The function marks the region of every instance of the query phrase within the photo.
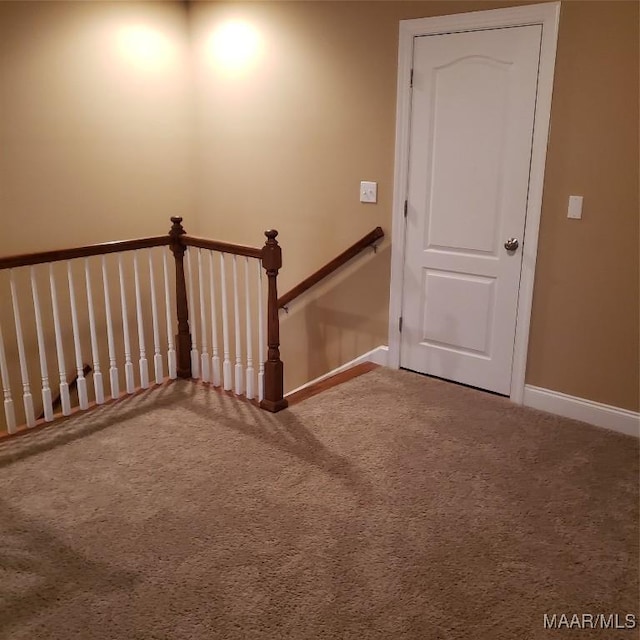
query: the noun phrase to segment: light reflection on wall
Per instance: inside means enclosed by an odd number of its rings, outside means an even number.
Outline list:
[[[208,50],[212,61],[221,72],[230,75],[239,74],[255,66],[263,52],[263,41],[257,29],[250,24],[243,21],[234,20],[225,22],[218,26],[208,40]]]

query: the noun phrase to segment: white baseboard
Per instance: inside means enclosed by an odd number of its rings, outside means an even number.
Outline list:
[[[382,345],[368,352],[359,358],[360,362],[372,362],[381,366],[387,366],[388,362],[388,353],[389,349],[387,345]]]
[[[297,392],[316,383],[320,382],[334,375],[351,368],[359,364],[366,362],[371,362],[383,366],[387,366],[388,356],[388,346],[382,345],[326,373],[308,382],[285,394],[285,397]]]
[[[569,418],[581,421],[618,432],[640,438],[640,413],[572,396],[559,392],[530,385],[525,385],[523,404],[526,406]],[[382,366],[388,366],[388,346],[382,345],[287,393],[286,397],[305,388],[364,362],[372,362]]]
[[[527,406],[545,411],[565,417],[574,419],[636,437],[640,437],[640,413],[572,396],[562,393],[525,384],[523,404]]]

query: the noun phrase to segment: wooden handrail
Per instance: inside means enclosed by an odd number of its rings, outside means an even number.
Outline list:
[[[109,242],[57,250],[0,257],[0,270],[80,258],[154,247],[171,245],[169,235],[141,238]],[[191,246],[260,259],[262,254],[261,248],[233,244],[186,235],[181,239],[185,245]]]
[[[0,258],[0,270],[60,261],[118,252],[161,246],[170,244],[170,239],[168,235],[110,242],[66,249],[10,256]]]
[[[186,245],[226,253],[261,259],[262,255],[262,248],[257,248],[248,246],[232,244],[219,241],[206,239],[188,235],[182,235],[182,242]]]
[[[357,255],[362,251],[384,237],[384,233],[381,227],[377,227],[371,231],[347,249],[290,290],[278,298],[278,308],[283,308],[294,299],[329,275]]]

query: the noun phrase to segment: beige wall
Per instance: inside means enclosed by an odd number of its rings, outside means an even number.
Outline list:
[[[190,12],[198,82],[199,148],[196,200],[199,232],[240,242],[259,243],[261,229],[272,226],[280,229],[285,261],[280,284],[284,291],[378,224],[390,233],[393,168],[398,20],[506,6],[502,3],[466,2],[308,2],[304,3],[194,3]],[[550,145],[545,188],[527,378],[528,383],[631,409],[638,408],[638,4],[631,2],[566,2],[562,10]],[[304,296],[283,320],[283,358],[287,365],[286,387],[292,388],[386,341],[390,253],[387,238],[380,256],[350,266],[341,277]],[[224,76],[205,56],[207,38],[216,25],[227,18],[241,18],[255,25],[264,38],[266,55],[244,75]],[[362,206],[357,200],[360,179],[379,181],[379,204]],[[566,205],[569,194],[585,195],[584,220],[567,220]]]
[[[190,209],[189,163],[191,127],[189,106],[186,16],[182,6],[176,3],[82,2],[0,2],[0,247],[1,255],[160,233],[169,229],[168,216]],[[132,29],[146,28],[152,39],[132,44]]]
[[[638,310],[639,288],[639,110],[639,4],[635,2],[569,2],[562,5],[550,134],[535,286],[527,376],[527,383],[630,409],[638,410],[639,376],[639,329]],[[584,194],[583,220],[568,220],[566,214],[568,194]]]
[[[278,227],[284,251],[283,292],[378,224],[390,235],[394,142],[398,20],[506,6],[503,2],[369,2],[159,3],[0,3],[0,80],[3,91],[0,118],[1,254],[163,232],[169,215],[184,211],[189,232],[257,246],[266,227]],[[634,2],[565,2],[562,11],[527,377],[528,383],[631,409],[638,410],[638,7]],[[388,236],[376,257],[369,254],[296,302],[283,320],[283,352],[289,389],[387,341],[390,245]],[[230,16],[251,21],[262,35],[263,51],[256,67],[231,77],[210,61],[207,39],[215,27]],[[163,67],[143,69],[127,63],[113,41],[119,26],[142,20],[160,30],[174,46]],[[358,184],[362,178],[379,182],[378,205],[358,203]],[[566,220],[566,199],[573,193],[585,195],[584,220]],[[190,99],[195,98],[195,120],[191,120]],[[187,59],[188,40],[191,44],[191,65]]]

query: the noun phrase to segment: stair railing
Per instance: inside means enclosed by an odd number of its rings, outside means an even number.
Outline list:
[[[288,311],[288,305],[292,301],[330,275],[364,250],[372,245],[375,252],[377,248],[377,242],[384,237],[384,233],[381,227],[376,227],[349,247],[348,248],[284,294],[277,301],[278,308],[282,308]]]
[[[0,258],[0,372],[6,429],[13,434],[19,425],[36,426],[40,409],[46,423],[56,418],[53,397],[60,396],[61,415],[68,416],[77,408],[82,410],[128,394],[174,378],[195,378],[258,402],[265,410],[278,411],[288,405],[283,396],[283,365],[280,358],[277,295],[277,278],[282,262],[276,231],[266,231],[267,241],[262,248],[247,247],[188,236],[182,226],[182,218],[174,217],[169,235],[122,241]],[[73,407],[66,367],[74,361],[76,373],[77,407]],[[91,352],[93,386],[89,386],[83,357]],[[267,320],[267,356],[265,361],[264,315]],[[172,276],[168,263],[172,254],[176,270]],[[268,282],[265,303],[263,268]],[[41,392],[35,400],[31,390],[39,387]],[[58,375],[49,375],[55,361]],[[236,344],[231,361],[231,339]],[[257,368],[252,354],[258,353]]]
[[[278,234],[276,230],[265,231],[266,241],[262,248],[231,244],[187,235],[181,225],[182,218],[172,218],[171,247],[176,263],[176,292],[178,323],[176,342],[179,347],[179,376],[197,378],[251,399],[256,397],[261,407],[274,413],[288,406],[283,394],[283,364],[280,357],[279,323],[277,301],[277,276],[282,264],[281,249],[276,239]],[[266,317],[267,321],[267,357],[264,361],[264,322],[263,269],[267,277]],[[256,345],[259,355],[257,375],[254,367],[253,350]],[[252,302],[257,308],[257,315],[251,314]],[[218,328],[222,324],[221,349]],[[231,347],[232,337],[234,342],[233,359]],[[211,346],[207,340],[211,329]],[[238,263],[244,261],[244,270]],[[216,269],[219,277],[213,277]],[[186,271],[184,266],[186,253]]]

